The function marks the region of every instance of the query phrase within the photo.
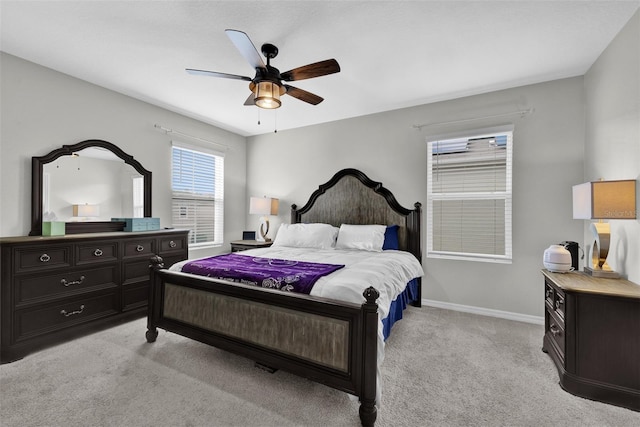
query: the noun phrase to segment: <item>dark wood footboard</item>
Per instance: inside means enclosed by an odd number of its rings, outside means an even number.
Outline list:
[[[364,292],[366,302],[360,305],[232,283],[175,272],[164,269],[162,258],[155,256],[151,260],[151,279],[146,338],[148,342],[154,342],[158,335],[157,328],[161,328],[248,358],[273,369],[281,369],[357,396],[360,400],[360,418],[363,426],[373,426],[377,417],[376,398],[378,308],[376,302],[379,294],[372,286]]]

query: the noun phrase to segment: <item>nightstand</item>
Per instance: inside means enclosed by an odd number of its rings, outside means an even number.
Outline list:
[[[543,269],[545,284],[545,332],[542,349],[551,357],[558,370],[560,386],[567,392],[583,397],[640,411],[640,285],[621,279],[598,278],[579,272],[553,273]]]
[[[270,247],[273,243],[271,240],[270,242],[251,240],[239,240],[237,241],[233,241],[229,244],[231,244],[231,252],[235,252],[244,251],[249,249],[262,248]]]

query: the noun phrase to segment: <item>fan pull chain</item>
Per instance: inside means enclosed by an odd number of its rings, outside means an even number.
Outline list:
[[[259,125],[261,124],[260,117],[260,110],[258,107],[258,120],[257,124]]]
[[[275,110],[274,113],[274,133],[277,133],[277,110]]]

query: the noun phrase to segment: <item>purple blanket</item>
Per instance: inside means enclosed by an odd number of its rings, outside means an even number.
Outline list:
[[[326,264],[268,258],[256,257],[231,253],[188,262],[182,268],[183,272],[220,279],[232,280],[241,283],[293,292],[309,294],[315,282],[320,278],[344,267],[344,265]]]

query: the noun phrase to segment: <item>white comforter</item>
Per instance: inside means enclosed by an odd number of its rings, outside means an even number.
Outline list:
[[[278,246],[279,247],[262,248],[243,251],[240,255],[345,265],[345,267],[319,279],[314,285],[310,295],[361,304],[365,301],[363,291],[372,285],[380,294],[378,301],[378,311],[379,315],[377,356],[378,372],[377,402],[380,403],[380,367],[384,357],[384,343],[382,319],[386,318],[389,312],[391,303],[403,291],[410,280],[425,275],[422,267],[416,258],[408,252],[391,250],[376,252],[354,250],[297,248]],[[180,271],[188,260],[172,265],[169,270]]]
[[[279,246],[279,247],[262,248],[243,251],[240,255],[334,264],[344,264],[346,267],[319,279],[314,285],[310,295],[315,296],[360,304],[364,302],[363,291],[371,285],[381,294],[378,301],[380,319],[387,317],[391,303],[404,289],[409,281],[424,274],[422,266],[413,255],[407,252],[390,250],[379,252],[353,250],[296,248]],[[173,265],[170,269],[176,271],[180,271],[187,260]]]

